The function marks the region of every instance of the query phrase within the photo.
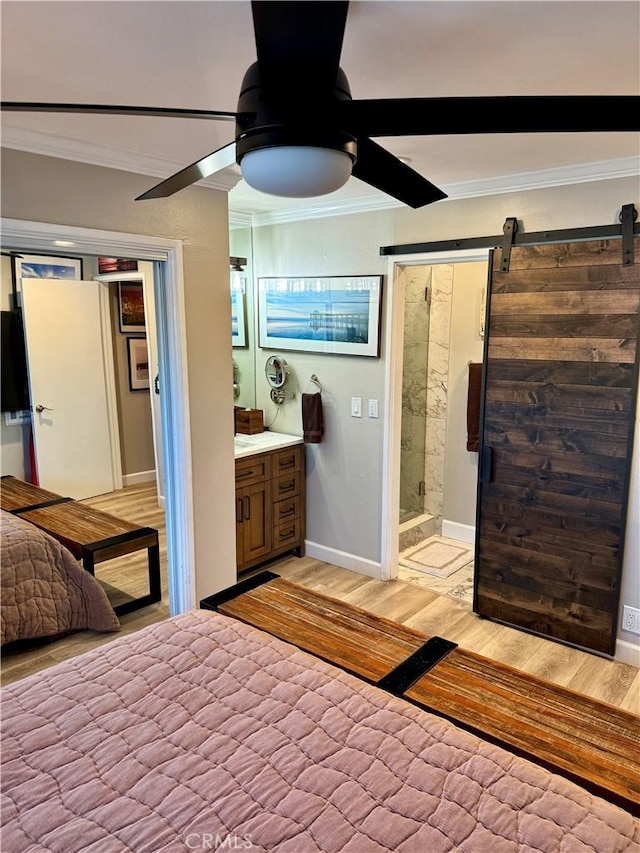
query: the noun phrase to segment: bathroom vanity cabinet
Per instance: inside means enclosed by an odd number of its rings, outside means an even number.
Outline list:
[[[236,523],[237,567],[240,572],[291,550],[301,557],[304,552],[305,522],[304,477],[304,447],[295,437],[283,436],[283,440],[288,446],[265,450],[263,444],[279,444],[273,435],[261,444],[258,436],[244,437],[236,441],[235,477],[236,481]]]

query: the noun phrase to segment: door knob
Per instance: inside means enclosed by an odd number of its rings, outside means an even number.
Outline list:
[[[53,409],[49,407],[47,407],[41,404],[37,404],[39,405],[36,405],[35,410],[37,413],[41,413],[46,410],[47,411],[52,411]]]

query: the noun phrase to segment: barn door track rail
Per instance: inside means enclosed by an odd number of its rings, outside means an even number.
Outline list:
[[[508,217],[503,226],[503,234],[439,241],[383,246],[379,251],[381,256],[433,253],[485,248],[502,248],[501,271],[508,272],[512,247],[533,246],[548,243],[573,242],[602,239],[621,239],[622,263],[626,266],[634,264],[633,236],[640,235],[640,225],[637,221],[638,214],[634,204],[627,204],[622,206],[619,216],[619,224],[526,233],[515,217]]]

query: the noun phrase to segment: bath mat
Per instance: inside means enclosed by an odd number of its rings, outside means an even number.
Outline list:
[[[471,608],[473,599],[474,566],[472,561],[454,573],[448,578],[441,578],[418,571],[399,565],[397,580],[407,584],[416,586],[434,593],[448,597],[464,604]]]
[[[473,547],[436,535],[400,554],[399,561],[401,565],[423,573],[443,578],[448,577],[459,569],[473,560]]]

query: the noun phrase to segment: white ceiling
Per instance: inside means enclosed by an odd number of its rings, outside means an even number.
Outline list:
[[[355,98],[529,94],[638,94],[640,90],[640,4],[634,0],[554,0],[511,0],[504,2],[357,0],[350,5],[341,63]],[[125,104],[235,111],[242,75],[255,58],[250,3],[243,0],[166,1],[86,0],[79,2],[4,0],[1,5],[2,99]],[[450,194],[474,185],[509,188],[523,182],[523,175],[557,170],[582,175],[624,167],[640,155],[640,134],[592,133],[387,138],[380,142],[395,154],[411,158],[411,165]],[[163,178],[232,140],[233,123],[155,118],[2,113],[2,144],[121,166]],[[264,211],[295,207],[296,203],[255,193],[241,183],[231,191],[230,207],[243,211]],[[327,201],[362,198],[388,199],[352,177],[346,187]],[[229,174],[231,186],[238,175]]]

